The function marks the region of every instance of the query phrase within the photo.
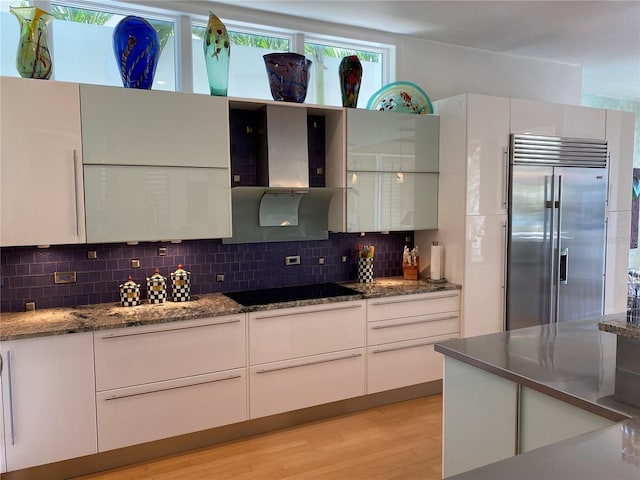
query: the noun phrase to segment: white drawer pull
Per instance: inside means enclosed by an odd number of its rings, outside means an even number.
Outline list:
[[[179,327],[157,330],[141,332],[137,332],[118,334],[107,335],[100,338],[106,340],[116,338],[159,333],[170,332],[174,331],[213,326],[230,324],[234,323],[238,323],[242,320],[238,319],[229,320],[213,323],[198,325],[183,326]]]
[[[144,395],[185,388],[189,387],[196,386],[218,382],[234,379],[241,378],[241,375],[233,375],[218,379],[178,386],[146,391],[137,393],[122,395],[114,395],[110,397],[105,398],[105,401],[109,401],[113,400]]]
[[[296,316],[315,313],[322,313],[332,311],[343,310],[357,308],[361,308],[362,304],[351,304],[351,305],[339,307],[318,309],[301,312],[293,313],[284,313],[273,315],[266,315],[256,316],[255,319],[264,319],[277,318],[287,316]]]
[[[373,302],[373,305],[377,306],[382,305],[387,305],[400,303],[404,303],[420,301],[439,299],[443,298],[447,298],[458,297],[458,293],[453,293],[455,294],[450,294],[430,297],[426,298],[422,297],[423,298],[413,298],[398,300]]]
[[[431,342],[429,342],[417,344],[402,346],[385,349],[381,349],[375,350],[372,352],[375,354],[391,352],[401,350],[420,347],[432,345],[437,342],[435,341]]]
[[[339,357],[336,357],[329,359],[307,362],[294,365],[279,367],[272,368],[268,369],[259,370],[255,373],[261,374],[283,370],[290,369],[324,363],[348,359],[355,358],[362,356],[362,353],[356,353],[352,354]]]
[[[371,328],[374,330],[390,328],[427,323],[437,321],[455,319],[459,317],[455,315],[450,316],[429,319],[410,321],[399,323],[384,325],[378,325]]]

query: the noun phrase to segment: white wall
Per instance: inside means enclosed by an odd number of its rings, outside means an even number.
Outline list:
[[[420,85],[434,101],[464,93],[473,93],[538,100],[547,102],[579,105],[581,101],[582,75],[582,68],[578,66],[545,61],[511,55],[501,54],[413,38],[401,38],[398,55],[397,78],[412,81]]]

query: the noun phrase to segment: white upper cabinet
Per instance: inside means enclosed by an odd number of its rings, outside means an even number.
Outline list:
[[[1,117],[0,122],[0,246],[21,246],[85,243],[81,130],[80,119],[79,84],[5,77],[1,77],[0,82]]]
[[[630,211],[632,197],[631,193],[633,168],[634,134],[634,114],[629,112],[606,110],[606,139],[608,143],[609,156],[609,187],[607,211]]]
[[[229,167],[229,130],[226,98],[155,91],[145,91],[123,88],[82,85],[80,89],[82,113],[87,241],[91,243],[129,241],[179,240],[209,238],[231,237],[231,201]]]
[[[467,176],[466,191],[466,215],[482,215],[503,214],[507,213],[507,181],[508,169],[507,150],[509,138],[509,98],[476,95],[468,95],[466,105],[466,172]]]
[[[523,133],[536,135],[578,138],[605,139],[605,133],[606,111],[602,109],[569,105],[546,103],[520,99],[511,99],[511,133]]]
[[[437,228],[437,208],[439,153],[439,117],[432,115],[417,115],[354,109],[347,109],[346,228],[347,232],[388,231],[400,231]]]

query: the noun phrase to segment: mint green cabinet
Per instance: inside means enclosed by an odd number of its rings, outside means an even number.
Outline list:
[[[131,241],[181,240],[207,238],[222,238],[231,236],[231,195],[230,187],[228,105],[226,97],[221,97],[87,85],[80,85],[87,238],[88,243]]]
[[[405,231],[437,228],[438,171],[439,165],[439,117],[431,115],[419,115],[352,109],[347,109],[346,219],[345,226],[347,232],[383,231]]]

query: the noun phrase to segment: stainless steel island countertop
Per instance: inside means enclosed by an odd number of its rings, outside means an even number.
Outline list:
[[[623,313],[590,320],[573,321],[520,329],[475,337],[449,340],[435,345],[435,350],[449,357],[520,384],[582,409],[620,423],[489,464],[448,478],[459,480],[484,479],[555,479],[559,480],[582,479],[640,479],[640,409],[617,401],[614,397],[616,357],[616,335],[599,329],[599,322],[624,320]]]

